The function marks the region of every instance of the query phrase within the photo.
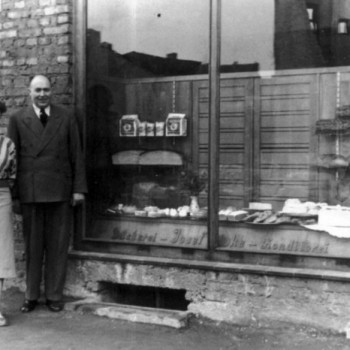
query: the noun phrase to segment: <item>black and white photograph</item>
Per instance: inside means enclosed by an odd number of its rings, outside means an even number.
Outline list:
[[[0,350],[350,350],[350,0],[0,0]]]

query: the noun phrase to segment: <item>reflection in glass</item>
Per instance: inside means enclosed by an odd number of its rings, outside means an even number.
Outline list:
[[[350,17],[350,5],[348,0],[333,1],[329,0],[263,0],[259,1],[251,0],[222,0],[222,72],[227,71],[229,65],[241,66],[240,71],[250,71],[259,70],[263,71],[302,68],[311,68],[350,65],[350,37],[346,35],[338,35],[347,31],[347,24]]]
[[[209,52],[209,1],[197,0],[170,1],[128,0],[88,0],[87,55],[87,155],[89,186],[88,217],[88,236],[109,239],[129,243],[147,243],[206,248],[206,201],[201,200],[206,188],[206,180],[195,165],[192,150],[193,106],[190,100],[193,76],[207,72]],[[203,220],[202,225],[193,230],[193,223],[185,223],[191,219]],[[175,228],[172,219],[181,219]],[[143,224],[145,218],[150,220]]]
[[[88,5],[88,57],[93,66],[91,73],[96,70],[105,75],[123,77],[148,77],[199,74],[207,71],[208,57],[208,42],[209,2],[200,0],[161,1],[135,0],[130,1],[120,0],[109,1],[105,0],[89,0]]]
[[[199,0],[170,1],[166,0],[153,1],[145,0],[126,1],[89,0],[88,5],[87,55],[87,144],[90,190],[90,213],[113,217],[121,211],[128,214],[150,215],[144,208],[151,210],[153,218],[166,212],[168,217],[206,219],[208,151],[209,147],[210,90],[208,82],[209,44],[209,1]],[[350,62],[350,44],[348,30],[350,7],[350,0],[222,0],[221,27],[219,185],[219,209],[235,213],[230,219],[241,218],[241,210],[271,208],[275,212],[281,211],[288,199],[298,199],[299,203],[322,202],[338,205],[340,191],[342,204],[350,203],[348,192],[339,189],[349,187],[348,175],[319,167],[318,161],[324,155],[343,152],[345,158],[350,158],[349,135],[315,135],[316,122],[333,120],[339,108],[344,107],[348,114],[350,103],[350,74],[347,66]],[[199,242],[205,247],[205,229],[206,220],[202,220],[201,230],[197,238],[183,239],[178,229],[172,242]],[[226,219],[222,226],[227,237],[232,235],[234,225]],[[169,113],[178,116],[178,123],[167,123]],[[112,231],[102,230],[102,223],[96,230],[96,235]],[[198,217],[188,215],[187,208],[197,213]],[[167,126],[176,136],[167,137]],[[194,225],[185,232],[195,232]],[[163,128],[157,136],[157,127]]]
[[[259,225],[300,224],[316,224],[318,211],[323,206],[350,205],[349,187],[350,183],[349,159],[350,77],[349,71],[350,59],[350,38],[348,34],[350,13],[350,1],[312,0],[222,0],[222,18],[220,108],[220,156],[219,203],[222,246],[230,237],[234,251],[237,247],[234,234],[230,220]],[[252,72],[238,75],[222,74],[229,72],[229,66],[236,66],[238,72]],[[261,249],[254,241],[254,249]]]

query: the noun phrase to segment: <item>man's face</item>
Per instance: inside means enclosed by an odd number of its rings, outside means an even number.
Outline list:
[[[36,76],[32,81],[29,88],[30,94],[31,99],[34,105],[35,105],[39,108],[45,108],[50,104],[51,96],[51,88],[50,83],[46,77],[42,76]]]

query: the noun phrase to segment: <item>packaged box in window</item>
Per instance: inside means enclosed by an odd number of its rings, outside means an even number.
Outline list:
[[[138,115],[125,115],[120,119],[119,126],[119,135],[122,137],[136,137],[138,133],[139,123]]]
[[[165,123],[163,122],[156,122],[155,125],[155,136],[164,136],[164,127]]]
[[[156,134],[154,132],[155,126],[156,125],[152,122],[147,122],[146,125],[146,136],[151,137],[152,137]]]
[[[186,136],[187,134],[187,121],[186,116],[185,114],[175,113],[170,113],[167,118],[166,121],[166,128],[165,126],[166,132],[166,136],[176,136],[174,137],[182,136]]]
[[[142,137],[146,136],[146,128],[147,122],[143,121],[144,122],[139,122],[138,132],[138,136]]]

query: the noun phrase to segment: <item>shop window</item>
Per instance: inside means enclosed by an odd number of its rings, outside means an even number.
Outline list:
[[[222,250],[288,254],[288,242],[283,241],[274,245],[264,244],[267,233],[254,224],[292,224],[294,228],[317,221],[316,213],[283,217],[279,216],[287,202],[301,211],[305,204],[349,205],[350,201],[345,190],[348,183],[348,173],[344,166],[334,167],[341,158],[348,165],[348,135],[346,122],[334,125],[334,119],[348,114],[350,83],[350,38],[349,34],[350,1],[312,0],[305,1],[289,0],[184,0],[134,1],[80,0],[87,6],[86,41],[86,74],[85,99],[81,104],[86,112],[86,145],[89,185],[89,196],[86,211],[86,231],[82,240],[107,242],[113,252],[124,246],[126,252],[141,252],[136,246],[179,249],[182,253],[200,250],[205,258],[217,249]],[[327,245],[318,244],[312,248],[316,254],[325,254]]]
[[[193,79],[208,72],[209,46],[208,38],[209,24],[209,2],[200,0],[166,1],[153,1],[151,5],[148,0],[128,1],[100,1],[88,0],[87,4],[86,57],[86,145],[89,186],[89,199],[87,207],[87,238],[106,240],[127,244],[171,246],[206,249],[207,245],[206,230],[207,203],[201,200],[200,194],[206,190],[207,182],[205,171],[197,167],[192,141],[195,133],[191,98]],[[194,233],[193,228],[197,219],[200,223]]]
[[[337,67],[350,64],[347,52],[348,38],[346,15],[350,9],[350,1],[331,2],[326,0],[302,1],[287,0],[235,2],[222,0],[222,38],[221,55],[222,63],[237,62],[243,64],[255,62],[259,65],[259,75],[220,75],[220,140],[217,151],[219,155],[219,234],[218,245],[220,249],[232,251],[250,251],[272,253],[306,253],[299,240],[297,248],[289,249],[292,244],[275,229],[281,224],[294,225],[300,227],[318,225],[320,212],[324,215],[323,208],[329,206],[347,206],[350,202],[348,191],[343,189],[349,184],[348,165],[348,143],[347,128],[338,118],[349,105],[348,91],[350,82],[347,67]],[[237,222],[234,231],[229,221]],[[270,234],[269,239],[264,233],[267,229]],[[339,127],[330,127],[339,122]],[[231,18],[224,16],[231,12]],[[234,17],[238,12],[243,15]],[[244,223],[245,227],[241,227],[239,223]],[[246,234],[250,230],[255,234]],[[205,140],[201,146],[207,145]]]

